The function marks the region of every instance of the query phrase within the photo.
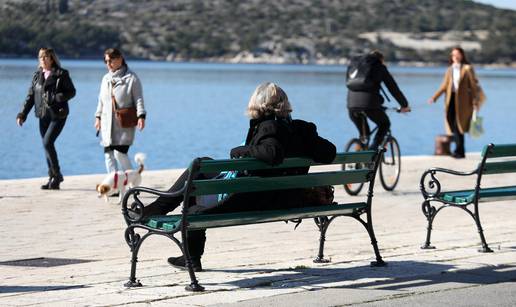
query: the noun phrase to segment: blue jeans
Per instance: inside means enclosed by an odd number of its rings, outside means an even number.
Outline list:
[[[48,167],[48,173],[50,177],[56,177],[61,176],[59,163],[56,150],[54,144],[57,138],[61,132],[66,122],[66,118],[62,119],[51,119],[49,115],[40,118],[39,123],[40,134],[42,138],[43,146],[45,151],[46,159]]]

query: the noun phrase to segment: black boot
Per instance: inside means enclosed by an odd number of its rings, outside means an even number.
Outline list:
[[[65,180],[64,179],[61,173],[58,170],[52,178],[49,183],[49,188],[47,189],[58,190],[60,189],[60,183]]]
[[[41,189],[46,190],[48,190],[50,187],[53,177],[51,176],[50,176],[47,183],[43,184],[41,187]]]

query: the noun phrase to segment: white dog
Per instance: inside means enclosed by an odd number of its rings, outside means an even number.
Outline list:
[[[139,168],[135,170],[119,171],[109,173],[100,184],[97,184],[96,189],[98,193],[98,197],[104,197],[105,201],[108,202],[108,197],[118,192],[119,196],[118,201],[119,205],[122,201],[127,188],[127,187],[131,187],[139,186],[141,182],[141,174],[144,169],[145,154],[141,153],[137,153],[134,158]]]

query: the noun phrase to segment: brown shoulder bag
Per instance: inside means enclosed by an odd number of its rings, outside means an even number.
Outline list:
[[[125,128],[131,128],[136,126],[138,122],[137,112],[136,107],[122,108],[118,108],[117,106],[115,97],[113,91],[113,86],[112,84],[112,89],[111,98],[113,107],[113,111],[115,115],[115,117],[120,127]]]

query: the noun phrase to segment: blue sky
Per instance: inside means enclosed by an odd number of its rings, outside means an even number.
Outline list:
[[[506,8],[516,10],[516,1],[514,0],[473,0],[476,2],[488,4],[501,8]]]

